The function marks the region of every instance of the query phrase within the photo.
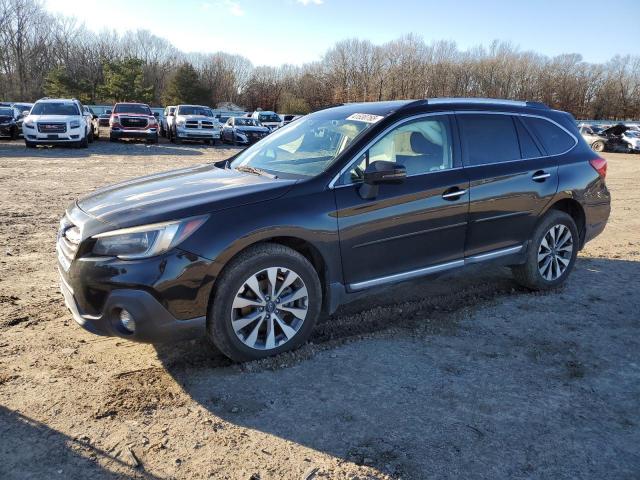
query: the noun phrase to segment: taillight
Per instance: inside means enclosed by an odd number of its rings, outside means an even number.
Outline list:
[[[598,158],[592,159],[589,162],[591,166],[595,169],[602,178],[606,178],[607,168],[607,160],[603,158],[599,157]]]

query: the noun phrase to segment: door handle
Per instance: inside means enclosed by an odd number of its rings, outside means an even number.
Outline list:
[[[551,174],[543,171],[538,171],[532,176],[532,180],[538,182],[542,182],[551,176]]]
[[[454,190],[450,189],[444,193],[442,194],[442,198],[446,200],[456,200],[458,199],[465,194],[466,194],[467,190],[465,189],[458,189]]]

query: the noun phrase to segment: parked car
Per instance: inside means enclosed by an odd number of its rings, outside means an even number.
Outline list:
[[[7,137],[13,140],[17,139],[20,133],[21,129],[17,122],[21,119],[21,113],[16,109],[12,107],[4,107],[0,106],[0,137]]]
[[[628,147],[631,152],[636,153],[640,153],[640,130],[634,130],[630,129],[622,134],[622,139],[628,143]]]
[[[133,139],[141,139],[153,143],[158,143],[158,123],[150,108],[147,104],[125,102],[115,104],[110,119],[110,141],[117,141],[124,138]]]
[[[630,128],[621,123],[605,128],[599,133],[607,138],[606,149],[607,151],[620,152],[626,153],[630,150],[629,143],[622,137]]]
[[[510,266],[518,282],[533,290],[547,290],[564,284],[572,270],[579,249],[604,230],[610,211],[610,197],[605,181],[607,164],[582,139],[571,115],[534,102],[460,99],[424,100],[348,104],[315,112],[269,136],[227,161],[156,174],[98,190],[70,204],[60,225],[57,246],[62,292],[75,320],[90,332],[148,342],[207,335],[224,354],[237,361],[257,359],[294,348],[307,341],[321,312],[329,313],[364,291],[473,264],[490,263]]]
[[[250,115],[253,119],[257,120],[260,124],[266,127],[271,131],[273,131],[283,126],[283,120],[275,112],[269,111],[255,111]]]
[[[109,125],[110,120],[112,112],[112,110],[110,109],[106,109],[104,113],[98,115],[98,123],[99,127],[108,127]]]
[[[164,137],[168,138],[169,132],[173,127],[173,122],[175,117],[174,115],[176,106],[167,106],[164,111],[163,116],[160,123],[160,134]]]
[[[91,132],[91,124],[85,114],[83,105],[77,99],[56,99],[44,98],[37,101],[23,121],[23,132],[26,147],[33,148],[39,145],[46,145],[63,144],[86,148],[88,145]]]
[[[605,150],[608,138],[600,133],[601,130],[593,126],[584,125],[579,128],[579,131],[582,137],[591,148],[593,150],[597,152],[602,152]]]
[[[242,117],[230,117],[222,128],[222,141],[234,144],[247,145],[257,142],[266,136],[270,133],[270,129],[262,125],[256,120],[252,118]]]
[[[214,145],[216,141],[220,139],[220,128],[219,124],[214,117],[213,111],[209,107],[198,105],[177,105],[174,114],[174,119],[169,134],[170,141],[177,143],[184,141],[202,141],[209,144]]]
[[[99,128],[97,125],[97,116],[92,112],[90,108],[85,105],[83,108],[83,113],[86,120],[90,126],[90,130],[88,138],[88,142],[91,143],[93,142],[95,138],[99,137]]]
[[[301,115],[284,114],[279,116],[282,118],[282,122],[283,126],[286,125],[299,118],[301,118]]]

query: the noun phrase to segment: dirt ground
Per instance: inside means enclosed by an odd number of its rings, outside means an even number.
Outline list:
[[[201,340],[157,347],[90,335],[75,324],[59,295],[54,244],[57,224],[68,202],[101,185],[153,172],[227,158],[234,150],[221,147],[95,143],[87,150],[48,149],[26,150],[21,142],[0,141],[0,479],[96,479],[135,478],[292,479],[579,478],[638,479],[640,470],[640,156],[609,154],[608,182],[613,196],[613,213],[606,231],[583,250],[567,286],[549,294],[533,294],[516,286],[506,269],[484,268],[382,290],[350,304],[316,327],[311,343],[296,352],[256,363],[233,365]]]

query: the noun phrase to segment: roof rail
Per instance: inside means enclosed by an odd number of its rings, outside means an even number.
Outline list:
[[[526,101],[526,104],[528,107],[546,109],[550,109],[550,107],[544,103],[543,102],[535,101]]]

